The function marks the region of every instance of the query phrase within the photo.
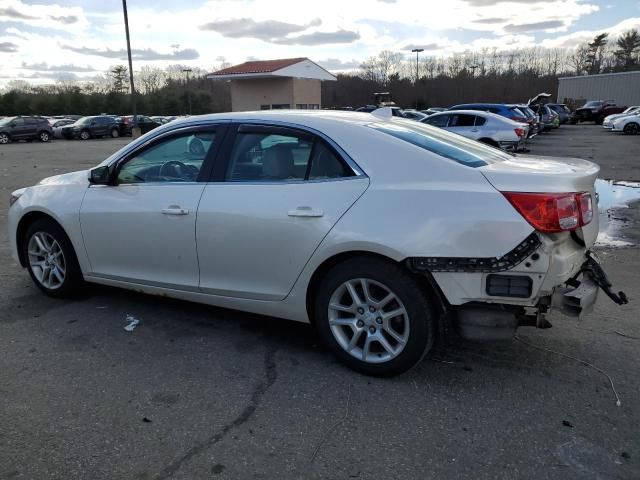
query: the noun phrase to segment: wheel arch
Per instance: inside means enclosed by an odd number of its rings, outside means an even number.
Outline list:
[[[483,137],[479,139],[478,140],[478,141],[495,147],[499,147],[499,143],[492,139],[488,137]]]
[[[45,218],[54,222],[58,225],[68,238],[70,238],[68,234],[60,222],[50,214],[39,210],[34,210],[26,213],[20,220],[16,229],[16,242],[19,260],[22,267],[26,269],[27,263],[22,246],[29,226],[38,220]]]
[[[410,269],[406,260],[398,261],[388,256],[383,254],[365,250],[351,250],[338,253],[325,259],[314,271],[307,285],[306,294],[306,308],[309,321],[313,324],[315,320],[314,317],[314,303],[318,287],[331,268],[345,261],[355,258],[370,258],[381,259],[399,265],[409,273],[432,298],[439,314],[445,313],[448,309],[449,305],[443,293],[435,280],[429,272],[417,273]]]

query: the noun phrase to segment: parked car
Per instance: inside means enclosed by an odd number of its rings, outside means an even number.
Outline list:
[[[547,106],[553,111],[558,114],[559,118],[559,124],[565,124],[569,122],[571,114],[571,110],[569,108],[566,104],[560,104],[548,103]]]
[[[602,126],[606,129],[610,129],[613,128],[613,121],[628,115],[631,115],[635,113],[640,112],[640,106],[632,106],[625,109],[622,113],[609,115],[604,119]]]
[[[349,112],[273,112],[211,114],[172,122],[123,147],[96,168],[52,177],[12,193],[8,217],[10,251],[44,293],[58,297],[72,295],[91,282],[311,323],[342,362],[363,373],[381,376],[400,374],[413,366],[444,337],[444,328],[456,329],[463,338],[505,339],[513,335],[518,325],[545,325],[544,315],[551,303],[559,311],[574,316],[594,306],[599,285],[609,289],[607,277],[590,253],[599,229],[593,205],[598,166],[586,160],[519,157],[416,121]],[[208,135],[207,149],[196,155],[186,145],[195,135]],[[619,304],[625,297],[610,292]],[[208,154],[223,151],[229,155]]]
[[[531,119],[520,110],[518,106],[514,105],[493,103],[474,103],[472,104],[462,104],[451,107],[447,110],[473,110],[486,111],[503,116],[517,122],[529,124],[529,130],[531,130],[535,121]]]
[[[54,135],[47,119],[43,117],[29,116],[16,116],[14,117],[6,117],[0,121],[0,144],[6,144],[12,141],[16,141],[23,140],[27,141],[38,140],[42,142],[48,142]]]
[[[62,137],[69,139],[77,138],[84,140],[109,136],[115,138],[120,136],[119,130],[114,118],[110,116],[101,115],[99,116],[91,116],[83,117],[72,124],[62,127]]]
[[[611,131],[616,132],[622,132],[629,135],[635,135],[640,133],[640,112],[637,112],[631,115],[628,115],[615,119],[612,126]]]
[[[528,138],[532,138],[536,136],[543,129],[543,125],[538,116],[528,105],[523,105],[519,104],[521,105],[516,105],[521,112],[528,118],[528,123],[529,129]]]
[[[524,148],[525,140],[528,134],[528,125],[516,122],[493,113],[471,110],[461,110],[459,111],[447,111],[431,115],[422,121],[423,123],[441,128],[495,147],[517,151]]]
[[[597,124],[603,124],[604,118],[610,115],[620,113],[626,109],[626,106],[618,106],[612,102],[601,100],[593,100],[587,102],[575,111],[570,118],[569,123],[574,124],[581,122],[593,122]]]
[[[116,120],[119,130],[120,135],[123,136],[132,135],[133,121],[134,117],[131,115],[129,116],[118,117]],[[160,126],[161,124],[153,120],[149,116],[137,115],[137,122],[142,134],[144,134]]]
[[[149,118],[160,125],[161,125],[165,124],[171,121],[173,117],[161,116],[153,116]]]
[[[52,124],[50,121],[52,128],[54,138],[65,138],[63,134],[63,127],[71,125],[76,121],[72,119],[54,119]]]
[[[530,107],[535,113],[539,115],[541,120],[543,124],[543,131],[547,131],[559,127],[559,116],[552,110],[546,105],[539,104],[537,105],[533,105]]]

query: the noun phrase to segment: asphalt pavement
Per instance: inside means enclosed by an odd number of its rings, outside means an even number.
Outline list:
[[[500,345],[462,344],[427,360],[405,375],[387,380],[364,377],[343,367],[320,345],[311,327],[303,324],[96,286],[75,302],[46,298],[9,256],[5,206],[0,215],[0,479],[446,479],[640,479],[640,291],[640,258],[637,247],[599,250],[604,266],[618,289],[625,289],[632,303],[618,308],[602,294],[594,312],[579,320],[551,315],[552,329],[520,328],[517,341]],[[0,196],[6,203],[10,192],[47,176],[88,168],[127,143],[128,139],[9,144],[0,146]],[[531,154],[586,157],[602,165],[602,178],[640,181],[640,138],[612,135],[593,125],[566,126],[531,141]],[[126,333],[127,314],[141,320],[136,329]],[[635,204],[625,214],[635,222]]]

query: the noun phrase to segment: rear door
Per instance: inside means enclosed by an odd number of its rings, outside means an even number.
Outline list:
[[[23,117],[18,117],[13,120],[11,124],[12,128],[11,129],[11,133],[12,139],[17,140],[21,140],[29,138],[29,127],[26,123],[26,119]]]
[[[220,156],[226,160],[214,174],[214,180],[205,187],[198,211],[196,233],[200,271],[200,289],[205,293],[231,297],[271,300],[280,300],[286,297],[304,266],[317,247],[338,220],[368,187],[369,181],[336,147],[326,140],[302,130],[271,125],[242,124],[231,136]]]
[[[469,138],[475,139],[479,138],[478,130],[475,126],[475,115],[465,114],[452,114],[447,129],[448,130],[466,137]]]

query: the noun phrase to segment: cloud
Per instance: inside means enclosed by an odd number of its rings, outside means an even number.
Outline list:
[[[462,0],[473,6],[478,6],[482,7],[487,6],[491,6],[502,3],[520,3],[525,4],[546,3],[550,2],[547,0]]]
[[[74,15],[63,15],[59,16],[49,15],[49,18],[53,20],[61,23],[66,25],[73,24],[79,21],[78,17]]]
[[[610,40],[613,39],[625,31],[632,29],[640,29],[640,17],[632,17],[624,20],[614,25],[597,30],[584,30],[571,33],[553,38],[548,38],[543,40],[541,46],[549,48],[573,48],[581,44],[592,40],[597,35],[604,32],[608,32]]]
[[[482,24],[488,24],[486,25],[505,23],[510,20],[506,18],[499,18],[496,17],[492,18],[486,18],[475,20],[474,19],[473,23]]]
[[[7,7],[3,8],[0,8],[0,17],[8,17],[9,19],[20,20],[33,20],[37,18],[33,16],[28,15],[21,12],[12,7]]]
[[[404,50],[410,51],[416,49],[422,49],[426,51],[440,50],[441,49],[445,47],[436,43],[418,44],[411,43],[401,48]]]
[[[233,38],[253,38],[269,42],[280,39],[281,40],[290,34],[304,31],[310,27],[318,26],[322,23],[320,19],[313,20],[307,24],[295,24],[273,20],[256,21],[250,18],[235,18],[233,19],[213,21],[199,26],[199,30],[214,31],[226,37]]]
[[[14,43],[10,42],[0,42],[0,52],[9,53],[13,53],[18,51],[18,45]]]
[[[26,70],[48,71],[51,72],[93,72],[97,70],[90,66],[82,66],[70,64],[58,65],[49,65],[45,62],[28,64],[28,63],[23,62],[21,68],[21,69]]]
[[[132,58],[135,60],[145,60],[149,61],[160,60],[193,60],[199,58],[199,53],[194,49],[188,48],[180,50],[175,50],[170,53],[161,53],[149,48],[145,49],[134,49],[132,51]],[[108,48],[104,49],[85,47],[76,47],[69,45],[62,45],[61,48],[66,50],[85,55],[97,56],[107,58],[115,58],[123,60],[127,60],[127,52],[125,49],[113,50]]]
[[[19,78],[30,79],[52,79],[58,81],[73,81],[78,80],[81,78],[74,73],[70,72],[36,72],[30,75],[19,74]]]
[[[357,69],[361,65],[362,61],[355,60],[343,61],[339,59],[335,58],[327,58],[327,59],[316,62],[324,68],[330,71],[349,70]]]
[[[336,44],[351,43],[361,38],[358,32],[340,29],[332,32],[316,32],[292,37],[288,37],[276,40],[272,40],[272,43],[283,45],[301,45],[310,46],[328,44]]]
[[[543,21],[531,23],[523,24],[509,24],[504,27],[505,32],[510,33],[521,33],[544,30],[554,29],[561,28],[565,26],[565,22],[560,20],[550,20],[548,21]]]

